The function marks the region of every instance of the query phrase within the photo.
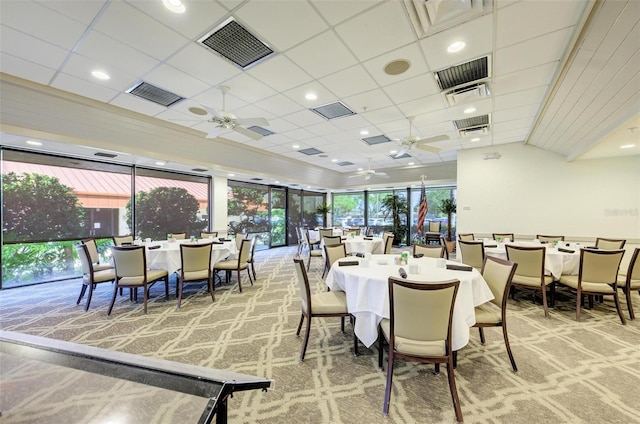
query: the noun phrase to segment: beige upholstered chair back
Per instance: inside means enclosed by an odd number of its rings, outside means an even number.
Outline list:
[[[184,273],[207,270],[211,268],[211,263],[212,243],[205,243],[203,244],[181,244],[180,247],[182,272]]]
[[[466,264],[478,269],[482,268],[484,257],[484,249],[482,241],[464,241],[460,240],[459,243],[461,257],[462,263]]]
[[[510,287],[513,276],[514,276],[519,265],[513,262],[487,256],[485,259],[482,271],[483,278],[485,280],[494,296],[494,298],[491,302],[500,307],[503,308],[505,303],[506,303],[508,291]]]
[[[325,255],[327,263],[327,267],[329,268],[339,259],[347,257],[346,246],[343,244],[339,244],[337,245],[329,246],[325,245],[324,247],[325,251]]]
[[[95,243],[95,239],[84,239],[86,240],[82,240],[84,245],[85,245],[90,259],[92,263],[99,263],[99,255],[96,242]]]
[[[117,279],[129,277],[144,277],[146,266],[145,247],[143,246],[119,247],[117,246],[112,248],[112,256],[114,261],[116,272]]]
[[[522,247],[511,245],[506,246],[507,259],[510,261],[518,264],[516,274],[522,276],[533,277],[541,279],[544,273],[545,257],[545,246],[535,247]]]
[[[83,275],[83,280],[88,282],[92,275],[93,271],[93,267],[89,257],[89,253],[86,244],[82,243],[77,243],[79,244],[74,245],[81,263]]]
[[[240,249],[241,245],[243,240],[247,239],[247,235],[243,233],[236,233],[235,236],[235,243],[237,248]]]
[[[200,238],[207,238],[212,237],[210,238],[218,237],[218,232],[216,231],[209,232],[207,231],[201,231],[200,234]]]
[[[422,254],[426,257],[439,258],[445,258],[445,247],[441,245],[426,245],[414,244],[413,247],[413,255]]]
[[[385,236],[384,243],[384,254],[391,254],[392,247],[394,238],[394,234],[388,234]]]
[[[441,356],[447,353],[445,346],[450,337],[451,322],[454,304],[460,280],[453,280],[427,284],[389,277],[389,288],[391,332],[395,350],[401,353],[430,356]]]
[[[439,221],[429,221],[428,232],[434,232],[439,233],[441,229],[441,222]]]
[[[617,281],[617,276],[619,267],[625,250],[603,250],[581,249],[579,280],[583,282],[596,283],[611,284]]]
[[[129,244],[133,243],[134,239],[133,235],[126,235],[124,236],[113,236],[113,242],[115,246],[120,246],[124,243],[128,243]]]
[[[333,246],[341,244],[341,236],[325,235],[324,237],[323,235],[324,245],[327,246]]]
[[[475,240],[474,235],[473,233],[466,233],[462,234],[458,234],[459,240],[464,241],[473,241]]]
[[[298,256],[294,259],[295,271],[296,269],[297,284],[299,293],[301,300],[302,311],[306,313],[311,312],[308,308],[310,304],[310,297],[311,297],[309,284],[307,275],[303,260]]]
[[[640,254],[640,248],[635,248],[629,266],[627,273],[627,277],[628,281],[633,280],[640,280],[640,262],[639,258]]]
[[[170,233],[172,234],[172,238],[178,240],[182,240],[186,239],[186,232],[181,232],[177,233]],[[167,235],[167,239],[168,237],[169,232]]]
[[[319,230],[319,238],[321,239],[325,236],[332,236],[333,234],[333,229],[331,228],[323,228]]]
[[[553,242],[564,241],[566,237],[562,236],[561,236],[541,235],[537,235],[536,238],[537,239],[541,242]],[[520,274],[520,269],[518,273]]]
[[[622,249],[626,243],[626,240],[620,239],[612,239],[596,238],[596,245],[599,249],[608,250],[615,250]]]
[[[245,263],[249,260],[251,252],[251,247],[252,241],[247,239],[243,239],[241,243],[241,245],[238,257],[241,264]]]
[[[493,233],[493,239],[496,240],[499,238],[502,242],[503,241],[508,238],[512,243],[514,240],[514,234],[512,233]]]

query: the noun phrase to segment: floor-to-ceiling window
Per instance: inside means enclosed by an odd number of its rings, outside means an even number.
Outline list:
[[[365,221],[365,196],[364,192],[351,192],[347,193],[334,193],[332,197],[332,225],[340,227],[354,227],[363,226]]]
[[[288,189],[287,192],[287,245],[294,245],[299,242],[296,228],[302,226],[302,190]]]
[[[270,222],[271,226],[270,231],[271,239],[270,246],[273,247],[286,245],[287,241],[286,204],[286,189],[280,188],[272,187],[270,191]]]
[[[456,199],[457,191],[455,187],[444,187],[442,188],[430,188],[426,189],[427,207],[427,214],[425,224],[425,231],[428,231],[428,221],[437,221],[441,222],[441,234],[446,234],[449,223],[446,215],[441,212],[439,208],[443,199]],[[411,191],[411,203],[410,208],[412,212],[411,217],[411,237],[412,241],[421,241],[420,236],[416,231],[417,227],[418,212],[421,196],[421,192],[419,188]],[[455,238],[455,215],[452,216],[452,238]]]
[[[228,210],[228,225],[230,233],[236,234],[241,233],[247,234],[248,238],[257,238],[257,248],[269,247],[271,237],[269,219],[269,187],[265,185],[248,183],[235,181],[228,181],[228,202],[227,206]]]

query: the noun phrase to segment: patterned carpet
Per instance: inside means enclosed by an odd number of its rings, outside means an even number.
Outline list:
[[[396,362],[389,418],[381,416],[386,374],[377,368],[377,350],[361,348],[361,356],[352,356],[352,328],[341,334],[338,319],[314,319],[305,362],[298,362],[301,339],[294,336],[300,316],[292,259],[296,248],[279,248],[256,253],[258,280],[254,287],[243,283],[243,293],[238,293],[236,285],[218,287],[214,304],[202,285],[189,285],[180,311],[176,310],[174,296],[166,303],[162,285],[153,288],[147,316],[142,313],[142,305],[130,303],[127,296],[118,298],[111,317],[105,316],[112,290],[109,284],[98,286],[88,313],[74,303],[80,290],[78,281],[42,285],[0,292],[0,328],[126,352],[271,378],[276,382],[270,391],[238,393],[229,402],[229,421],[235,423],[450,423],[455,421],[444,369],[436,376],[432,366]],[[621,325],[610,300],[583,311],[581,323],[575,321],[575,296],[562,291],[549,319],[545,319],[541,305],[532,303],[530,294],[521,292],[508,304],[509,335],[519,372],[512,373],[499,329],[486,329],[487,343],[483,346],[474,330],[469,345],[460,351],[455,376],[466,423],[640,423],[637,392],[640,385],[640,319]],[[28,361],[1,354],[0,406],[2,423],[90,423],[123,422],[106,416],[134,417],[125,422],[164,423],[196,422],[206,401],[187,396]],[[314,290],[327,290],[320,277],[320,259],[312,260],[310,276]],[[17,382],[33,385],[26,393],[16,389]],[[640,296],[634,295],[635,308],[640,312]]]

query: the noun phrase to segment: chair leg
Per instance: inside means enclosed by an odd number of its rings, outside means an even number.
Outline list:
[[[208,284],[209,290],[211,294],[212,300],[212,302],[215,302],[215,292],[214,294],[215,287],[213,283],[213,278],[210,276],[208,279]]]
[[[117,284],[115,285],[114,286],[114,290],[112,298],[110,305],[108,309],[107,315],[109,316],[111,314],[115,301],[118,291],[119,286],[118,288]]]
[[[237,271],[238,282],[239,290],[240,294],[242,291],[241,273],[241,271],[239,268]]]
[[[181,305],[181,301],[183,293],[184,285],[184,283],[182,279],[180,277],[177,283],[177,299],[178,297],[177,304],[177,309],[180,309]]]
[[[454,369],[458,368],[457,367],[457,351],[453,351],[452,354],[452,360]]]
[[[299,336],[305,316],[303,312],[301,315],[301,318],[297,329],[296,336]]]
[[[545,318],[549,318],[549,314],[547,302],[546,290],[546,286],[542,285],[542,302],[545,315]]]
[[[89,286],[89,290],[87,298],[87,301],[84,308],[84,311],[87,312],[89,308],[90,303],[92,298],[92,294],[95,286],[95,284],[90,284]]]
[[[624,290],[628,308],[630,319],[633,320],[635,319],[634,314],[632,302],[632,298],[631,297],[632,293],[630,288],[625,288],[625,290]]]
[[[143,288],[143,302],[144,314],[147,314],[147,304],[149,288],[149,285],[145,285]]]
[[[516,363],[510,347],[510,344],[508,338],[507,328],[503,321],[503,324],[502,329],[506,348],[512,367],[515,373],[516,372],[518,371]]]
[[[556,283],[555,281],[550,284],[550,290],[551,302],[550,304],[551,308],[555,308],[555,295]]]
[[[392,386],[393,368],[394,360],[394,356],[393,347],[389,346],[388,362],[387,371],[387,377],[385,393],[383,408],[383,413],[385,417],[388,416],[390,402],[390,398]]]
[[[434,375],[439,375],[440,373],[440,365],[439,363],[435,363],[434,366]]]
[[[257,278],[255,268],[255,264],[253,261],[251,264],[251,268],[254,280],[255,281],[257,281]]]
[[[344,334],[345,330],[345,318],[343,315],[341,318],[341,330]]]
[[[580,317],[582,298],[582,294],[580,289],[579,287],[577,292],[576,309],[576,321],[580,321]]]
[[[254,282],[252,278],[252,274],[251,273],[250,268],[251,267],[247,266],[247,271],[249,278],[250,283],[253,287]]]
[[[309,338],[310,333],[311,319],[311,315],[307,317],[306,328],[305,334],[302,347],[300,358],[300,362],[303,362],[305,356]]]
[[[480,339],[481,340],[481,344],[485,345],[485,340],[483,328],[482,327],[478,327]]]
[[[617,311],[620,318],[622,324],[626,326],[626,322],[624,317],[622,313],[622,309],[619,301],[619,297],[618,295],[617,288],[616,288],[613,294],[614,295],[614,299]]]
[[[453,367],[452,359],[451,356],[446,364],[449,386],[452,399],[457,422],[462,424],[463,418],[460,403],[457,392]]]
[[[168,301],[170,296],[169,293],[169,277],[168,275],[164,278],[165,286],[165,296],[166,296],[165,300]]]
[[[85,293],[88,285],[83,283],[81,290],[81,291],[77,300],[76,304],[79,305]]]

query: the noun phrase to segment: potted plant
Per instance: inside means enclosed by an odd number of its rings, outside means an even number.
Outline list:
[[[406,199],[405,199],[397,194],[386,196],[381,202],[381,208],[384,212],[386,217],[392,216],[393,224],[392,231],[394,235],[394,245],[399,245],[402,241],[406,233],[407,227],[406,225],[408,212],[409,208]]]
[[[438,206],[439,211],[447,216],[447,229],[446,242],[448,251],[452,253],[455,243],[452,234],[452,215],[456,213],[457,208],[456,201],[451,198],[445,198],[447,199],[442,199]]]
[[[321,214],[322,218],[323,226],[326,226],[327,219],[327,215],[332,212],[331,211],[331,205],[329,204],[323,203],[317,207],[316,211],[320,216]]]

